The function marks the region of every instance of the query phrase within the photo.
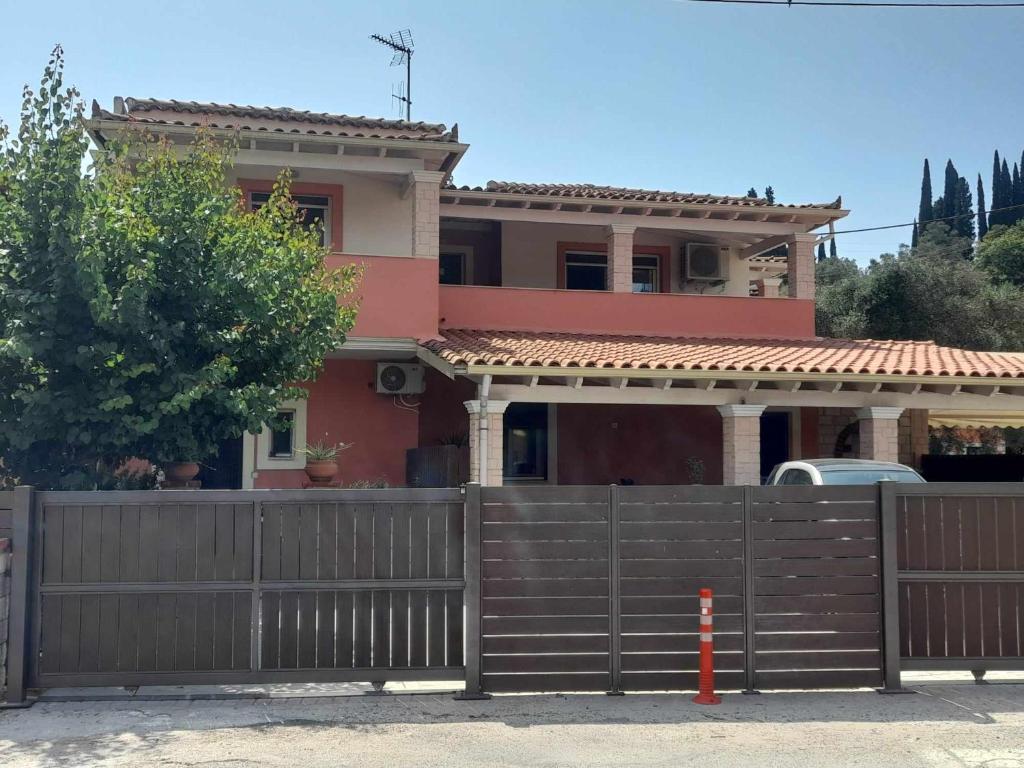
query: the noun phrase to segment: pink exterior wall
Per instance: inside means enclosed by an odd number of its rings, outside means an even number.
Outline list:
[[[340,480],[344,485],[357,481],[384,479],[392,486],[405,485],[405,450],[418,445],[418,413],[398,408],[391,397],[374,393],[376,362],[360,360],[329,360],[322,375],[314,382],[307,384],[310,394],[307,406],[307,441],[350,442],[354,446],[339,455]],[[257,488],[278,488],[301,487],[307,479],[303,470],[262,470],[254,481]]]
[[[704,484],[720,484],[722,480],[722,418],[713,406],[663,406],[572,404],[559,404],[557,410],[558,485],[619,483],[626,478],[640,485],[688,484],[687,457],[697,457],[704,461],[705,469]]]
[[[814,336],[814,302],[809,300],[669,294],[643,294],[466,286],[440,286],[440,326],[453,328],[591,333],[725,337],[775,337],[808,338]]]
[[[364,266],[364,274],[357,292],[361,302],[355,326],[349,335],[355,337],[374,337],[427,339],[437,335],[438,281],[438,260],[403,257],[359,256],[335,255],[327,258],[328,267],[337,267],[352,263]]]

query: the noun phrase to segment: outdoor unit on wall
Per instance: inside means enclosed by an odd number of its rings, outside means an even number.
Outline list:
[[[378,362],[376,376],[376,392],[380,394],[395,395],[408,395],[419,394],[424,391],[424,368],[418,364]]]
[[[723,254],[723,247],[717,244],[709,243],[686,243],[683,255],[683,266],[682,273],[685,282],[708,283],[715,284],[723,282],[727,279],[726,260]]]

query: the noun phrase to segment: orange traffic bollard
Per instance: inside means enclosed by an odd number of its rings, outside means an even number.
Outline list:
[[[693,702],[699,704],[715,705],[721,703],[721,698],[714,693],[712,606],[712,589],[699,589],[700,605],[700,637],[699,676],[698,695],[694,697]]]

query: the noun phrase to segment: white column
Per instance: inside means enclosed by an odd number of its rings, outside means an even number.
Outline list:
[[[765,409],[765,405],[721,405],[717,407],[723,419],[723,485],[760,485],[760,417]]]
[[[510,401],[496,400],[470,400],[464,402],[470,418],[469,431],[470,455],[470,481],[489,486],[501,486],[503,482],[503,415]],[[486,402],[486,418],[483,418],[484,402]]]
[[[617,292],[632,292],[633,286],[632,272],[633,266],[633,250],[635,226],[629,225],[612,224],[607,227],[607,290]]]
[[[815,256],[814,249],[817,236],[813,234],[794,234],[787,243],[788,253],[788,294],[791,298],[810,299],[815,299]]]
[[[412,256],[422,258],[439,258],[439,193],[444,174],[440,172],[416,170],[409,173],[408,192],[412,197]]]
[[[898,420],[904,408],[898,407],[865,407],[858,409],[856,416],[859,420],[859,458],[892,462],[897,462],[899,458],[899,433]]]

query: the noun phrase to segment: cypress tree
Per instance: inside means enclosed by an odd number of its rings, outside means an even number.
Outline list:
[[[755,188],[751,187],[747,192],[746,196],[749,198],[757,198],[758,196],[757,192]]]
[[[1021,206],[1024,202],[1024,182],[1022,182],[1020,167],[1015,163],[1013,167],[1012,178],[1012,200],[1011,205],[1016,206]],[[1024,209],[1017,207],[1011,212],[1011,217],[1014,222],[1021,221],[1024,217]]]
[[[1015,214],[1018,212],[1011,207],[1014,205],[1014,191],[1012,177],[1005,157],[1001,164],[1000,181],[1002,193],[1003,207],[1012,208],[1010,210],[1004,211],[1000,218],[1000,223],[1009,226],[1016,222]]]
[[[830,245],[829,249],[830,255],[833,259],[837,257],[837,250],[836,239],[834,235],[830,241]]]
[[[988,230],[988,226],[985,208],[985,199],[983,181],[979,172],[977,179],[977,206],[978,204],[977,218],[978,239],[983,240]]]
[[[917,248],[919,241],[919,225],[917,220],[915,219],[913,226],[912,233],[912,237],[911,248]]]
[[[965,178],[959,177],[957,183],[956,196],[954,202],[954,214],[957,218],[950,222],[954,231],[962,237],[973,243],[975,236],[975,227],[973,215],[973,202],[969,184]],[[973,249],[969,247],[965,252],[965,258],[973,258]]]
[[[775,195],[773,187],[769,185],[765,189],[764,197],[770,205],[775,203]]]
[[[958,214],[957,207],[959,178],[956,170],[951,160],[947,160],[944,175],[943,203],[942,208],[934,211],[936,218],[943,218],[948,219]],[[955,226],[956,221],[949,221],[950,226]]]
[[[991,189],[992,197],[988,222],[988,226],[995,226],[1002,223],[1002,219],[1003,213],[999,210],[1005,205],[1001,193],[1002,189],[1001,184],[1001,170],[1000,159],[998,149],[994,153],[992,179]]]
[[[917,231],[923,231],[925,225],[934,218],[932,196],[929,162],[925,159],[924,164],[919,207],[919,211],[917,219],[918,224]]]
[[[817,262],[823,262],[826,258],[826,254],[824,242],[820,242],[817,251]]]

